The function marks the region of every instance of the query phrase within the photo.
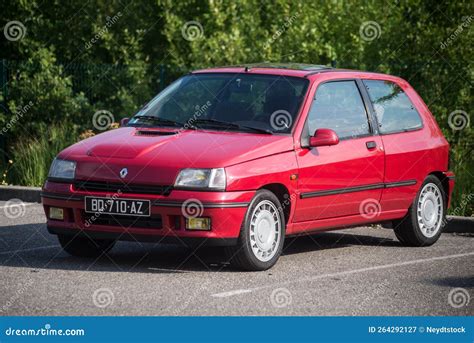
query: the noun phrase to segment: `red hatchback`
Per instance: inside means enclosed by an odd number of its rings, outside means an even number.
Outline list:
[[[425,103],[407,82],[397,77],[367,72],[335,69],[322,66],[294,64],[276,65],[260,64],[199,70],[180,78],[150,101],[131,120],[124,120],[121,127],[82,141],[62,151],[53,162],[42,195],[49,232],[57,235],[64,249],[73,255],[90,256],[107,252],[116,240],[130,240],[225,246],[231,262],[241,268],[252,270],[264,270],[274,265],[281,254],[286,236],[371,223],[391,223],[401,243],[412,246],[432,245],[440,236],[454,184],[454,175],[448,168],[449,146]]]

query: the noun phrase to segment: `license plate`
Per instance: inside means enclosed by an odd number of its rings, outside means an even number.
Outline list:
[[[111,214],[118,215],[149,216],[150,216],[150,200],[126,199],[118,199],[102,197],[93,197],[85,196],[85,211],[88,213]]]

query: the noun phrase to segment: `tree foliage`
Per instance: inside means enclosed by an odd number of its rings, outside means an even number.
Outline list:
[[[472,115],[473,44],[474,2],[466,0],[440,2],[433,0],[380,1],[334,1],[242,0],[238,1],[208,0],[105,1],[97,0],[84,2],[55,0],[46,2],[15,0],[1,0],[0,19],[3,25],[16,19],[26,27],[26,35],[19,41],[1,40],[0,57],[15,66],[8,70],[8,93],[2,92],[2,102],[8,108],[0,116],[0,124],[4,125],[22,106],[31,101],[35,104],[21,120],[21,129],[15,126],[8,135],[9,143],[27,134],[34,135],[36,127],[66,120],[84,130],[90,128],[93,112],[104,109],[111,111],[117,119],[132,114],[148,99],[163,87],[164,75],[167,82],[192,69],[213,66],[266,61],[329,64],[335,61],[338,67],[367,70],[398,75],[409,81],[425,100],[453,148],[454,167],[463,186],[457,191],[455,205],[461,203],[461,196],[473,193],[473,123],[461,130],[453,130],[449,125],[449,114],[457,110]],[[376,35],[368,37],[362,29],[370,24]]]

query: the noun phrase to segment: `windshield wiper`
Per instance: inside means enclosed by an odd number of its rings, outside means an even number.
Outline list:
[[[178,127],[185,127],[185,125],[186,124],[175,121],[169,119],[161,118],[156,116],[146,115],[139,115],[141,116],[136,116],[132,118],[132,120],[136,119],[137,120],[142,119],[152,121],[159,124],[168,125]],[[194,128],[190,125],[189,126],[190,128]],[[133,126],[135,123],[130,124]]]
[[[193,124],[207,124],[236,129],[243,130],[251,130],[262,133],[269,134],[273,134],[273,132],[269,130],[261,128],[252,127],[230,122],[215,120],[217,119],[198,119],[193,122]]]

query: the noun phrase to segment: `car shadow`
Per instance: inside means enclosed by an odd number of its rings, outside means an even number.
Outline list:
[[[195,272],[240,272],[230,268],[224,248],[215,247],[190,247],[175,245],[166,245],[154,243],[126,242],[117,242],[116,246],[108,253],[96,258],[84,258],[71,256],[61,249],[56,238],[48,233],[44,224],[29,224],[4,227],[0,227],[0,266],[29,268],[33,272],[37,272],[43,269],[50,269],[78,271],[154,273],[173,273],[177,274]],[[398,242],[385,238],[335,231],[331,231],[310,235],[288,238],[285,243],[283,255],[299,254],[324,250],[342,248],[355,245],[366,246],[379,246],[392,247],[401,246]]]
[[[400,247],[401,245],[398,241],[390,238],[381,238],[381,237],[356,234],[338,231],[323,231],[316,234],[307,235],[303,235],[296,237],[290,237],[286,239],[285,245],[283,251],[283,255],[288,255],[327,249],[339,248],[356,245],[367,246],[371,246]]]
[[[427,280],[427,282],[440,286],[448,287],[453,288],[457,287],[470,288],[474,288],[474,276],[467,276],[465,277],[450,277],[435,279],[431,279]]]

